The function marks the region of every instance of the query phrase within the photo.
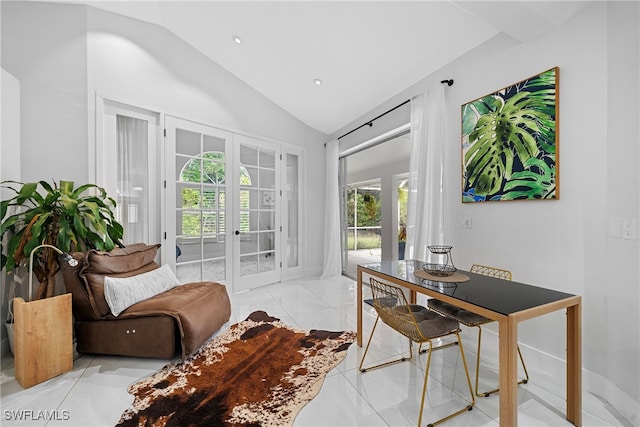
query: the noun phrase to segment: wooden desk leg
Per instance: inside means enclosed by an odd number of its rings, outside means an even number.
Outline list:
[[[499,394],[500,402],[499,412],[500,416],[500,426],[512,427],[517,425],[518,407],[517,390],[517,323],[511,316],[499,321],[499,386],[500,390]]]
[[[362,281],[362,277],[363,273],[359,265],[357,268],[357,332],[357,345],[361,347],[363,343],[362,332],[362,310],[363,298]]]
[[[567,381],[566,385],[567,403],[567,420],[579,427],[582,425],[582,370],[581,363],[582,359],[581,352],[581,338],[582,334],[581,327],[581,302],[567,308],[566,330],[567,332]]]

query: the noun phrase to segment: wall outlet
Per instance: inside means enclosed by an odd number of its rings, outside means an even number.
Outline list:
[[[624,239],[631,240],[635,240],[635,221],[631,219],[626,219],[622,221],[622,238]]]
[[[469,216],[464,216],[460,217],[460,227],[463,228],[471,229],[472,227],[472,218]]]

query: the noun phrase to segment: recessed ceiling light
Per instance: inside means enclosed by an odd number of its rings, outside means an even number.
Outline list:
[[[236,44],[242,44],[243,42],[243,41],[238,35],[234,35],[233,34],[232,39]]]
[[[316,79],[313,80],[313,83],[318,86],[321,85],[322,85],[323,81],[322,83],[322,80],[316,78]]]

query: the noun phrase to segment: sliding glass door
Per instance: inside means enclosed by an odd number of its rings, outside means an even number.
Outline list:
[[[381,261],[382,235],[381,219],[382,213],[381,184],[379,179],[368,182],[349,184],[346,189],[346,219],[345,223],[347,262],[347,273],[349,277],[356,278],[356,265]]]
[[[406,221],[406,175],[409,169],[411,147],[408,126],[403,126],[395,131],[361,146],[356,150],[346,150],[341,154],[340,181],[342,187],[343,273],[354,278],[358,264],[400,259],[403,257],[404,242],[406,235],[403,225]]]

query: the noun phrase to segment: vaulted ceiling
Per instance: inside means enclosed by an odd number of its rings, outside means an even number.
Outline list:
[[[194,47],[307,125],[327,134],[333,134],[346,125],[443,66],[502,32],[518,41],[526,41],[560,25],[584,7],[587,1],[285,1],[206,1],[64,1],[86,4],[162,26]],[[241,43],[234,41],[233,36],[239,36]],[[313,79],[320,79],[322,84],[316,84]]]

